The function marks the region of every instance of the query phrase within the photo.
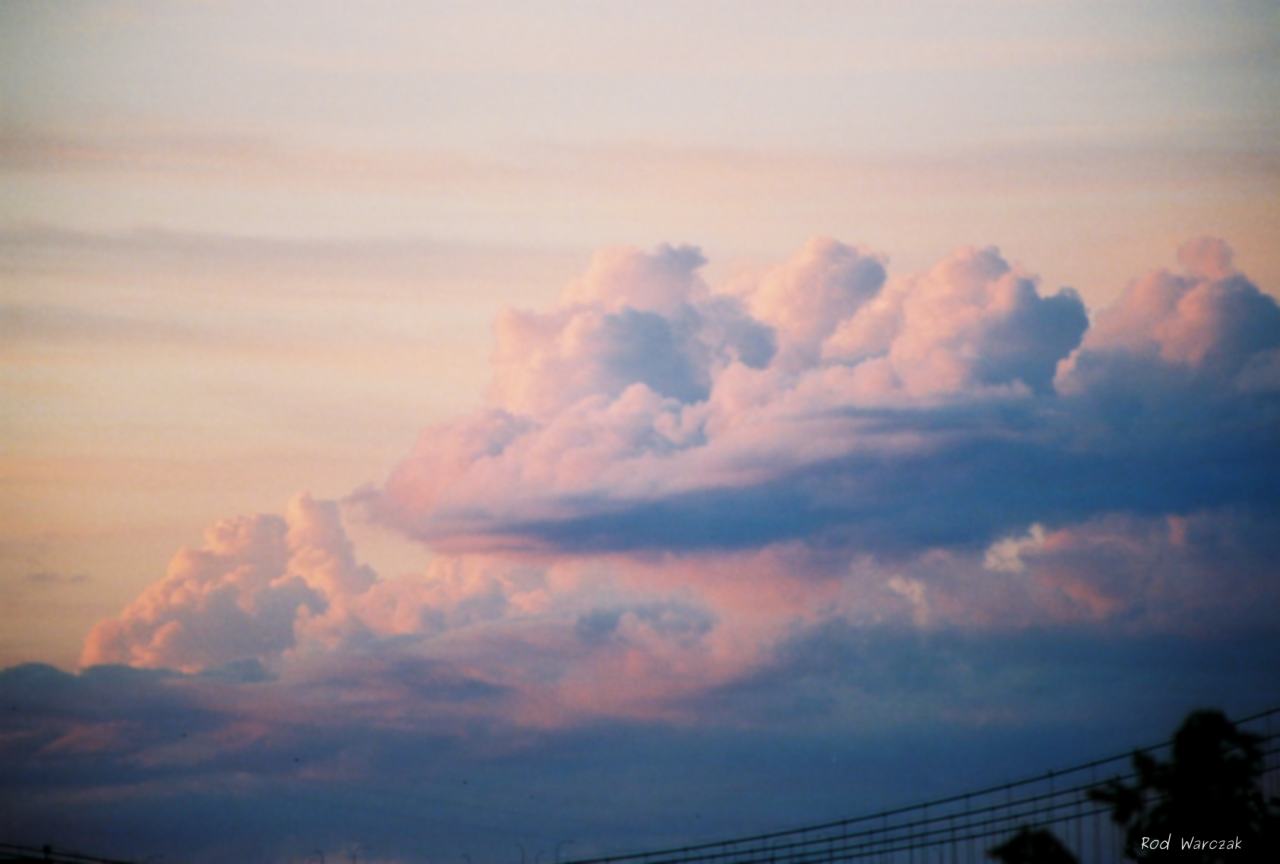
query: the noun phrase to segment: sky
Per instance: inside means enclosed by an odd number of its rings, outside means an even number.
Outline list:
[[[198,862],[563,860],[794,827],[964,791],[1165,740],[1188,710],[1209,705],[1239,716],[1280,705],[1280,7],[1232,0],[793,0],[789,2],[9,2],[0,3],[0,826],[0,840],[130,858]]]

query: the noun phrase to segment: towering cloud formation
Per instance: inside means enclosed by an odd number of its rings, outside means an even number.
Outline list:
[[[1084,308],[1076,293],[1068,288],[1046,299],[1039,296],[1033,278],[1014,272],[994,247],[982,250],[962,249],[927,274],[897,283],[866,309],[847,317],[824,347],[823,355],[860,368],[864,380],[882,382],[882,387],[916,396],[996,387],[1025,388],[1039,394],[1050,394],[1057,363],[1078,345],[1088,323]]]
[[[337,508],[332,502],[316,502],[304,494],[290,502],[285,519],[268,516],[227,519],[207,530],[203,549],[184,549],[175,556],[165,579],[151,586],[116,619],[104,620],[89,634],[82,661],[85,665],[109,663],[170,667],[190,671],[252,657],[272,657],[296,645],[295,626],[368,589],[376,578],[372,571],[355,563],[352,549],[339,522]]]
[[[1199,385],[1202,391],[1280,391],[1280,309],[1273,298],[1260,292],[1244,275],[1233,269],[1231,249],[1222,241],[1205,238],[1182,245],[1178,255],[1186,270],[1181,276],[1164,271],[1153,272],[1131,284],[1118,303],[1100,315],[1078,355],[1063,369],[1063,379],[1071,391],[1113,394],[1123,390],[1156,387],[1165,392]]]
[[[756,368],[768,362],[774,351],[771,332],[747,316],[741,305],[729,297],[714,297],[695,271],[706,262],[696,248],[663,246],[651,254],[632,249],[617,249],[599,253],[585,276],[568,286],[555,310],[543,313],[506,309],[495,322],[494,378],[489,393],[496,405],[515,414],[548,420],[590,396],[613,400],[633,385],[641,384],[655,394],[689,404],[706,400],[715,377],[730,363],[738,360]]]
[[[676,715],[706,704],[706,694],[788,660],[785,647],[843,626],[1003,629],[1110,622],[1132,629],[1194,629],[1211,620],[1274,626],[1279,620],[1275,541],[1280,492],[1280,307],[1234,268],[1221,241],[1196,240],[1180,250],[1183,273],[1154,272],[1137,280],[1092,326],[1075,291],[1040,292],[1036,279],[990,249],[961,249],[925,273],[890,277],[881,256],[831,240],[814,240],[783,264],[714,292],[697,274],[704,260],[694,248],[607,250],[547,311],[503,311],[495,325],[494,374],[487,407],[430,428],[382,486],[352,495],[353,510],[433,547],[439,555],[425,573],[381,580],[356,562],[332,504],[299,497],[285,516],[227,521],[210,530],[204,549],[179,553],[167,577],[90,635],[83,661],[202,669],[252,657],[282,671],[350,658],[407,657],[493,695],[523,723],[558,723],[581,714]]]
[[[879,294],[887,277],[880,258],[830,239],[818,238],[811,241],[788,262],[767,272],[748,292],[751,311],[756,318],[774,328],[782,343],[782,351],[776,365],[792,372],[815,366],[821,355],[823,342],[842,321],[850,318]]]

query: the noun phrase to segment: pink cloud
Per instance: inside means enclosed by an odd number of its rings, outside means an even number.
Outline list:
[[[780,337],[780,351],[774,365],[793,372],[816,365],[821,354],[823,341],[844,321],[877,296],[885,282],[884,259],[869,252],[849,246],[829,238],[816,238],[810,241],[787,262],[764,273],[756,284],[737,288],[748,297],[751,311],[755,318],[773,327]]]
[[[295,644],[294,624],[299,615],[321,613],[341,597],[367,589],[375,575],[356,564],[350,544],[339,526],[336,505],[302,495],[290,502],[286,518],[263,516],[222,520],[207,531],[202,549],[182,549],[171,562],[165,579],[149,587],[116,618],[102,621],[88,634],[81,664],[116,663],[193,670],[224,664],[247,657],[274,656]]]
[[[1224,626],[1268,626],[1280,618],[1280,594],[1271,578],[1277,547],[1267,519],[1222,510],[1183,517],[1140,518],[1118,514],[1052,529],[1033,526],[976,551],[930,549],[896,560],[795,542],[730,553],[529,557],[506,555],[438,556],[424,573],[377,581],[334,595],[327,604],[293,600],[292,615],[273,618],[274,639],[246,638],[252,627],[217,604],[195,602],[193,592],[150,590],[119,617],[99,624],[86,645],[85,662],[122,662],[197,671],[252,657],[266,663],[297,696],[286,720],[294,723],[332,698],[325,710],[383,725],[466,722],[482,717],[536,727],[558,727],[600,716],[692,721],[704,696],[776,666],[782,646],[837,623],[855,627],[1014,632],[1029,628],[1111,625],[1135,632],[1201,632]],[[225,577],[280,540],[278,531],[253,544],[252,529],[275,519],[220,522],[205,554],[238,530],[242,535],[220,549]],[[249,611],[282,604],[279,577],[236,582],[238,604]],[[227,581],[188,569],[188,552],[179,554],[168,578],[222,585]],[[330,507],[300,498],[289,509],[322,518]],[[254,717],[273,715],[271,706],[246,703],[236,709]],[[161,637],[173,621],[200,641]]]
[[[1028,581],[1034,608],[1025,610],[1017,619],[1026,621],[1037,615],[1048,622],[1078,620],[1107,622],[1127,628],[1209,634],[1225,627],[1271,626],[1280,614],[1280,593],[1274,580],[1274,557],[1280,550],[1268,519],[1234,511],[1205,511],[1188,515],[1143,518],[1118,513],[1041,534],[1022,554],[1026,569],[1018,576]]]
[[[991,249],[961,249],[925,273],[886,278],[879,256],[825,239],[808,244],[789,262],[718,295],[696,275],[703,258],[691,248],[603,252],[550,311],[503,313],[495,330],[493,404],[428,429],[382,487],[353,495],[351,515],[371,517],[433,547],[437,557],[421,572],[383,580],[359,563],[333,503],[299,496],[283,515],[227,520],[209,530],[204,547],[177,554],[166,577],[88,636],[82,662],[206,670],[253,658],[303,688],[341,688],[357,712],[392,703],[399,718],[487,716],[552,727],[595,716],[686,718],[701,697],[775,666],[784,646],[830,626],[1013,631],[1028,627],[1096,627],[1183,631],[1232,620],[1264,625],[1280,619],[1274,580],[1274,450],[1268,389],[1241,385],[1280,346],[1280,310],[1234,269],[1226,245],[1205,240],[1183,247],[1184,276],[1157,272],[1137,281],[1091,331],[1074,291],[1042,296],[1035,279]],[[1117,393],[1154,380],[1177,398],[1125,406],[1147,422],[1137,439],[1112,420]]]
[[[1181,246],[1178,257],[1185,269],[1181,275],[1162,270],[1153,271],[1131,283],[1118,302],[1100,314],[1077,353],[1059,370],[1059,382],[1073,393],[1140,374],[1151,384],[1181,379],[1217,380],[1245,389],[1273,389],[1280,388],[1280,307],[1233,267],[1231,249],[1222,241],[1204,237]]]
[[[979,249],[963,248],[922,275],[894,281],[881,299],[844,321],[823,347],[825,357],[855,365],[869,393],[897,389],[913,396],[962,392],[985,387],[1024,387],[1040,393],[1051,389],[1055,365],[1078,344],[1087,324],[1084,307],[1075,292],[1067,288],[1050,297],[1040,297],[1034,278],[1011,267],[995,248]]]
[[[694,273],[703,260],[690,249],[615,250],[597,257],[587,276],[570,286],[556,308],[544,313],[506,310],[495,325],[495,374],[489,397],[498,405],[428,429],[412,453],[392,472],[383,491],[367,497],[378,518],[431,542],[455,549],[500,544],[498,525],[555,522],[621,506],[774,480],[809,465],[859,452],[912,445],[913,436],[876,434],[848,412],[948,394],[980,399],[1052,392],[1052,371],[1077,343],[1086,323],[1082,304],[1070,290],[1043,299],[1030,276],[1015,272],[995,250],[962,250],[925,275],[886,282],[880,258],[830,239],[808,243],[790,261],[732,289],[739,298],[711,292]],[[763,349],[776,340],[778,353]]]
[[[739,303],[728,296],[713,297],[696,271],[706,262],[694,248],[661,246],[651,254],[627,247],[598,252],[586,274],[565,289],[555,309],[542,313],[506,308],[495,321],[494,375],[488,391],[491,402],[512,413],[546,419],[590,396],[615,398],[634,384],[643,384],[658,394],[688,402],[704,400],[716,373],[729,363],[740,360],[757,366],[767,361],[773,350],[767,330],[749,319]]]

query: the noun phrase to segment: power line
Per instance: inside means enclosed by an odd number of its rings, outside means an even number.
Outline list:
[[[950,848],[952,864],[958,862],[961,849],[968,853],[965,860],[972,860],[976,845],[984,861],[986,843],[1026,827],[1066,826],[1070,843],[1082,861],[1102,861],[1101,834],[1110,834],[1114,851],[1117,829],[1108,817],[1111,811],[1088,799],[1088,791],[1098,785],[1099,769],[1114,769],[1105,773],[1127,782],[1137,776],[1124,764],[1136,753],[1152,754],[1171,748],[1171,740],[1160,744],[1088,762],[1033,777],[917,804],[800,828],[644,852],[578,859],[569,864],[779,864],[817,864],[821,862],[867,860],[914,863],[919,852],[921,863],[931,849],[941,855]],[[1279,748],[1274,746],[1280,734],[1272,731],[1272,718],[1280,713],[1279,707],[1234,721],[1240,728],[1265,725],[1265,731],[1256,734],[1262,749],[1264,782],[1280,771]],[[1084,840],[1086,824],[1092,828],[1094,843],[1091,855]]]

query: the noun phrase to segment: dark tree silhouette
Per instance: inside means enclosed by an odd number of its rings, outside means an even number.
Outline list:
[[[1175,735],[1170,762],[1160,762],[1145,752],[1134,752],[1133,766],[1137,776],[1132,786],[1116,778],[1090,791],[1090,799],[1110,805],[1114,822],[1128,826],[1124,856],[1139,861],[1233,862],[1274,861],[1278,822],[1274,797],[1269,804],[1264,798],[1257,782],[1264,767],[1259,737],[1240,731],[1218,711],[1196,711],[1189,715]]]
[[[1032,829],[1024,827],[1018,834],[1001,845],[988,850],[988,856],[1006,864],[1077,864],[1077,860],[1053,833],[1045,829]]]

